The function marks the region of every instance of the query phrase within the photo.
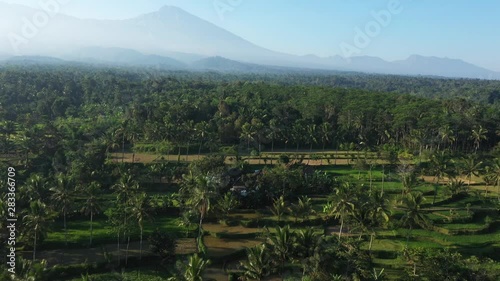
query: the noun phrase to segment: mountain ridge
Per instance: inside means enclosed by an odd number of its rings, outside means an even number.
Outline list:
[[[404,60],[387,61],[378,57],[364,56],[345,58],[337,55],[326,57],[312,55],[298,56],[274,51],[261,47],[206,20],[195,16],[177,6],[166,5],[156,11],[124,20],[104,20],[82,19],[61,14],[51,18],[49,24],[38,32],[27,44],[23,45],[23,55],[31,56],[35,55],[55,57],[74,61],[74,54],[89,48],[97,48],[96,54],[89,56],[106,62],[144,65],[144,60],[151,64],[157,59],[159,64],[176,68],[181,68],[207,58],[219,57],[239,63],[217,60],[226,70],[235,67],[239,69],[259,69],[256,65],[286,67],[319,69],[402,75],[422,75],[490,79],[500,79],[500,73],[492,71],[458,59],[428,57],[413,55]],[[0,34],[8,34],[13,30],[19,32],[19,18],[32,13],[34,9],[15,4],[11,5],[3,3],[0,13]],[[0,53],[9,49],[8,37],[3,35],[0,39]],[[117,51],[115,55],[109,54],[103,57],[103,53],[106,48]],[[74,36],[74,30],[78,30],[78,37]],[[134,54],[126,50],[131,50],[139,53]],[[66,50],[64,53],[57,50]],[[120,57],[121,53],[125,58]]]

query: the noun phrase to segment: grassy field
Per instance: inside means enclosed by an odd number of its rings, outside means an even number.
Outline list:
[[[471,191],[478,191],[458,200],[449,200],[449,195],[444,191],[448,179],[443,179],[436,190],[434,178],[430,176],[423,176],[413,190],[424,192],[425,198],[423,208],[436,230],[415,229],[411,231],[397,227],[401,211],[396,209],[393,214],[395,218],[390,224],[395,226],[395,230],[377,229],[371,250],[377,269],[385,268],[386,276],[391,280],[398,280],[404,261],[398,257],[405,247],[439,248],[450,248],[464,254],[500,259],[500,233],[498,212],[490,212],[498,206],[486,202],[483,196],[486,189],[480,178],[474,178],[470,187]],[[82,262],[86,259],[101,259],[105,247],[116,257],[116,235],[102,213],[93,220],[93,248],[89,249],[89,236],[90,220],[80,216],[68,220],[68,246],[64,245],[65,237],[62,222],[58,220],[40,248],[40,257],[50,257],[67,248],[68,256],[62,257],[72,262]],[[271,215],[268,210],[237,211],[230,214],[228,220],[237,223],[228,227],[213,220],[207,221],[203,227],[207,234],[205,241],[210,257],[217,259],[230,255],[242,249],[262,243],[265,229],[262,222],[273,225],[277,224],[277,218]],[[328,152],[324,154],[334,154],[337,159],[337,165],[328,165],[325,159],[317,169],[356,183],[363,184],[367,191],[385,191],[393,201],[402,193],[402,185],[397,174],[391,173],[380,165],[373,165],[371,169],[358,170],[354,167],[350,152]],[[309,217],[308,221],[295,224],[295,218],[288,216],[283,217],[281,221],[292,225],[294,230],[305,228],[308,224],[315,227],[319,234],[338,235],[338,225],[317,225],[322,208],[327,201],[327,196],[317,196],[311,195],[314,209],[318,214]],[[187,229],[179,225],[177,215],[155,215],[152,220],[145,223],[145,238],[156,228],[183,237],[195,228]],[[178,186],[150,182],[143,184],[144,191],[151,195],[168,195],[177,190]],[[193,238],[180,238],[177,250],[180,255],[194,253],[196,249]],[[140,271],[141,277],[137,277],[139,273],[135,271],[124,273],[131,280],[156,280],[152,270],[145,269]],[[212,265],[207,272],[207,276],[219,280],[228,280],[220,265]],[[134,156],[136,162],[149,163],[160,160],[162,156],[141,153]],[[137,255],[139,235],[136,230],[131,236],[130,255]],[[105,206],[110,206],[115,198],[112,194],[104,194],[101,199]],[[253,169],[261,169],[267,165],[262,160],[252,159]],[[368,251],[370,235],[362,235],[363,249]],[[487,198],[493,199],[498,196],[497,191],[489,187]],[[190,155],[187,159],[181,154],[181,161],[192,161],[204,156]],[[97,280],[105,280],[117,274],[96,275]],[[282,152],[264,154],[275,161]],[[114,153],[113,157],[114,161],[121,161],[121,153]],[[131,162],[132,154],[126,152],[124,161]],[[346,231],[344,235],[358,237],[358,233],[350,233]],[[170,155],[169,160],[177,162],[177,155]],[[436,202],[432,205],[435,189],[438,193],[435,198]],[[246,227],[245,223],[258,226]],[[373,153],[367,157],[376,157]],[[307,222],[316,220],[315,224]],[[145,249],[149,248],[146,241]],[[349,230],[349,224],[344,227]],[[275,231],[271,226],[270,231]]]

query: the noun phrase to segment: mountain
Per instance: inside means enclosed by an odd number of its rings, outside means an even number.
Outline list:
[[[48,65],[63,65],[68,63],[67,61],[60,59],[51,57],[39,56],[14,56],[6,59],[2,61],[2,64],[13,65],[41,65],[39,64]]]
[[[264,66],[253,64],[244,63],[232,60],[227,59],[222,57],[210,57],[197,61],[190,65],[193,69],[200,70],[210,70],[224,72],[242,72],[246,73],[250,72],[255,73],[268,72],[268,69]]]
[[[0,2],[0,52],[26,56],[50,56],[72,61],[77,61],[123,65],[156,66],[171,69],[192,68],[198,70],[203,69],[223,71],[236,71],[259,72],[271,69],[283,71],[282,67],[368,72],[373,73],[455,77],[490,79],[500,79],[500,74],[463,61],[445,58],[412,56],[405,60],[391,62],[375,57],[364,56],[348,58],[337,56],[323,58],[314,55],[298,56],[272,51],[254,44],[211,23],[173,6],[166,6],[157,11],[126,20],[103,20],[81,19],[61,14],[47,14],[47,23],[39,27],[33,25],[33,17],[38,11],[24,6]]]
[[[408,59],[394,62],[394,64],[398,66],[401,72],[412,75],[417,75],[422,74],[429,75],[453,77],[464,77],[484,79],[500,79],[500,73],[491,71],[487,69],[479,67],[461,60],[455,59],[432,57],[427,57],[416,55],[412,55]]]

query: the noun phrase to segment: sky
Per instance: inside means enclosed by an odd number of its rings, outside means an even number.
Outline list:
[[[457,58],[496,71],[500,71],[500,37],[499,33],[500,23],[500,0],[443,0],[439,1],[433,0],[104,0],[64,0],[63,13],[81,18],[112,19],[126,19],[157,10],[165,5],[177,6],[196,16],[200,17],[253,43],[271,50],[298,55],[312,54],[323,57],[338,55],[359,55],[376,56],[390,61],[404,59],[413,54],[442,57]],[[39,8],[39,3],[57,0],[0,0],[3,2],[16,3]],[[377,20],[376,14],[391,16],[381,17]],[[357,40],[363,35],[369,40]]]

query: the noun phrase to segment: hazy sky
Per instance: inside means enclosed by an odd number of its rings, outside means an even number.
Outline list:
[[[64,0],[68,2],[63,8],[63,13],[83,18],[116,19],[129,18],[159,9],[163,5],[177,6],[191,13],[230,31],[260,46],[277,51],[300,55],[313,54],[321,56],[342,55],[342,43],[357,47],[354,43],[356,26],[363,31],[373,19],[372,11],[388,10],[388,5],[392,0]],[[483,0],[479,1],[467,0],[400,0],[402,12],[392,14],[390,23],[376,31],[367,46],[362,46],[356,55],[365,55],[378,56],[388,60],[404,59],[413,54],[457,58],[500,72],[500,34],[500,0]],[[50,0],[0,0],[4,2],[17,3],[37,7],[39,2],[46,2]]]

